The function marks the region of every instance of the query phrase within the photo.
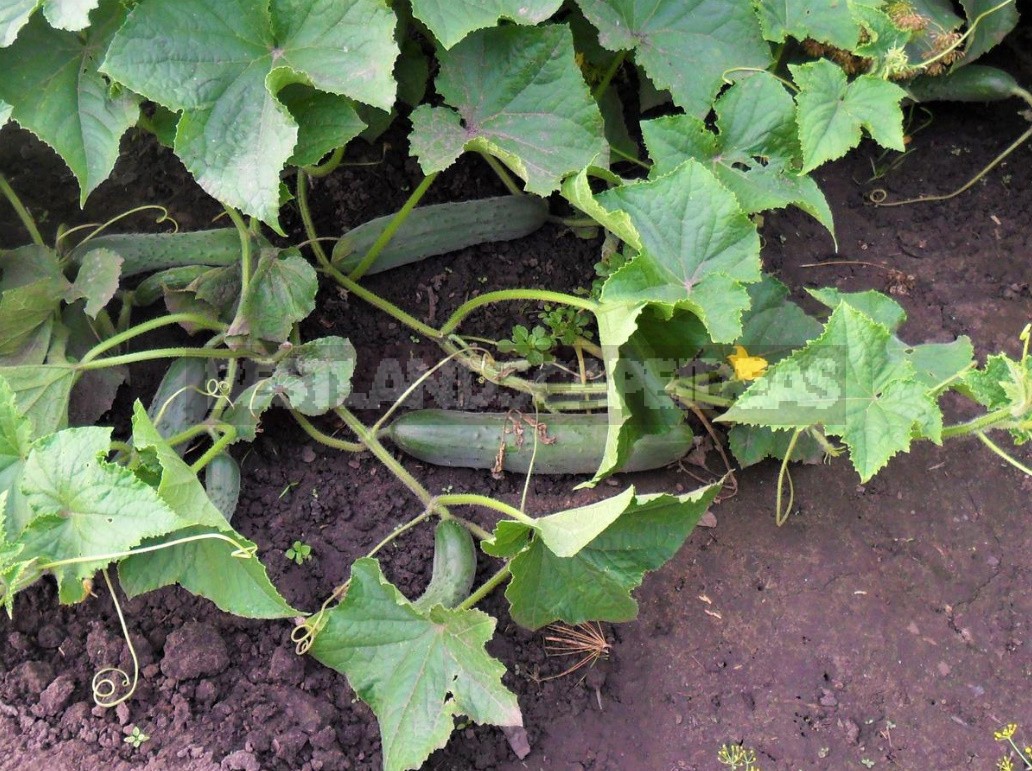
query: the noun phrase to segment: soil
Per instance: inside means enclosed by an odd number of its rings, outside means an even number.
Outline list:
[[[698,528],[678,555],[640,588],[638,622],[604,628],[612,645],[609,658],[592,670],[550,680],[571,662],[545,656],[543,636],[514,626],[498,593],[480,605],[499,620],[490,649],[509,669],[505,682],[519,696],[533,751],[519,762],[498,729],[463,727],[426,768],[585,771],[715,769],[720,745],[739,742],[755,750],[762,769],[993,768],[1000,751],[992,732],[1012,720],[1032,730],[1032,531],[1028,526],[1030,481],[972,440],[941,448],[922,444],[863,486],[845,461],[794,470],[798,509],[781,529],[772,520],[776,468],[766,464],[740,473],[739,495],[715,507],[716,527]],[[45,580],[19,596],[14,620],[0,619],[0,769],[79,771],[89,769],[377,769],[380,763],[377,724],[342,676],[293,651],[290,623],[235,619],[175,587],[124,603],[142,671],[135,697],[112,711],[92,706],[89,683],[99,667],[131,665],[107,591],[77,607],[59,607],[53,585]],[[1028,144],[965,195],[948,201],[895,208],[873,208],[866,197],[878,185],[893,199],[955,189],[1025,128],[1013,105],[935,109],[933,124],[914,136],[910,154],[881,180],[868,181],[879,154],[871,145],[817,173],[836,217],[839,253],[817,223],[795,210],[764,216],[764,264],[796,290],[813,285],[893,290],[910,315],[903,336],[913,341],[944,341],[967,333],[980,355],[1000,349],[1019,353],[1018,333],[1032,315],[1030,288],[1032,185]],[[315,608],[348,576],[348,565],[416,509],[412,497],[375,460],[314,447],[283,415],[272,414],[258,442],[240,454],[246,484],[233,524],[258,543],[273,580],[296,607]],[[514,285],[575,288],[589,281],[599,245],[551,225],[519,242],[467,250],[367,280],[370,288],[432,322],[478,292]],[[140,202],[161,202],[185,229],[205,227],[220,208],[197,191],[174,157],[137,138],[127,138],[127,154],[84,212],[58,206],[73,198],[70,178],[47,151],[9,127],[0,138],[0,168],[49,231],[59,222],[99,221]],[[435,348],[357,300],[326,286],[306,333],[348,335],[359,352],[356,391],[376,397],[362,403],[364,419],[378,415],[414,362],[435,362]],[[382,161],[380,146],[357,151],[356,162],[318,183],[313,192],[319,231],[332,234],[398,208],[420,175],[397,135]],[[428,580],[433,534],[418,528],[382,555],[386,575],[412,597]],[[518,503],[522,478],[493,479],[486,473],[405,463],[430,490],[477,490]],[[466,159],[435,182],[426,201],[458,200],[504,192],[487,168]],[[592,501],[612,490],[573,492],[573,478],[534,477],[527,510],[540,513]],[[471,317],[467,327],[489,337],[535,319],[536,308],[516,303]],[[614,479],[648,491],[692,489],[698,483],[683,470],[670,469]],[[147,398],[161,372],[135,371],[131,394]],[[313,559],[298,567],[283,552],[299,537],[311,545]],[[4,208],[0,231],[9,242],[19,226]],[[135,725],[150,737],[138,749],[123,741]],[[283,223],[297,235],[297,217],[287,214]]]

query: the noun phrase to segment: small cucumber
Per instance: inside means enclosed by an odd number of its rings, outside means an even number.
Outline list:
[[[442,520],[437,526],[435,532],[435,545],[431,580],[423,594],[412,603],[416,609],[425,612],[438,605],[448,608],[453,608],[468,597],[474,580],[476,568],[476,551],[471,535],[465,527],[453,520]]]
[[[210,500],[225,517],[227,521],[231,520],[238,504],[241,482],[241,475],[239,466],[235,459],[227,453],[221,453],[213,458],[208,464],[205,470],[205,488]]]
[[[427,409],[412,411],[395,420],[386,433],[399,448],[418,459],[437,465],[494,469],[502,441],[506,444],[501,469],[525,474],[530,467],[535,442],[532,416],[515,417],[513,413],[481,413]],[[543,433],[538,440],[532,472],[543,474],[590,474],[596,472],[603,456],[609,424],[607,414],[552,414],[539,417]],[[661,435],[646,435],[636,444],[628,461],[619,471],[631,472],[664,467],[680,458],[692,448],[692,430],[686,425],[682,425]],[[517,420],[523,432],[522,444],[513,428]]]
[[[212,268],[206,265],[188,265],[173,268],[169,268],[153,274],[142,281],[133,292],[133,304],[138,307],[144,307],[149,306],[163,297],[166,289],[174,291],[182,291],[195,280]]]
[[[123,258],[121,277],[129,277],[148,272],[189,265],[228,266],[239,262],[241,254],[240,238],[235,228],[201,231],[153,234],[122,234],[100,235],[74,248],[71,253],[72,260],[77,263],[91,250],[99,248],[110,249]],[[264,238],[259,238],[260,245],[267,243]]]
[[[424,206],[413,209],[365,274],[370,275],[415,262],[430,256],[443,254],[478,244],[516,239],[533,233],[546,222],[549,207],[544,199],[531,195],[508,195],[499,197]],[[368,221],[346,233],[333,247],[332,262],[344,272],[352,271],[387,227],[394,214]]]
[[[161,436],[168,438],[183,430],[199,423],[206,415],[210,406],[210,398],[204,391],[208,380],[212,372],[207,361],[197,358],[192,357],[174,360],[169,366],[156,392],[147,413]]]
[[[1022,97],[1025,92],[1011,75],[995,67],[974,64],[956,68],[941,76],[921,76],[906,86],[912,99],[921,102],[945,101],[968,102],[987,102],[1004,100],[1014,96]]]

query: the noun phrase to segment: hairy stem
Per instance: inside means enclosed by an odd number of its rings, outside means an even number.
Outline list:
[[[510,569],[508,564],[506,564],[486,581],[465,600],[456,607],[456,610],[468,610],[472,608],[491,593],[496,588],[507,580],[510,575]]]
[[[84,354],[79,363],[85,364],[96,359],[102,354],[125,343],[133,338],[162,327],[180,323],[189,323],[199,327],[216,331],[225,331],[226,325],[220,322],[214,321],[201,314],[193,313],[178,313],[164,316],[141,323],[109,338],[99,343]]]
[[[7,199],[14,209],[19,219],[28,232],[33,243],[40,246],[45,246],[44,241],[31,214],[25,206],[2,174],[0,174],[0,191]]]
[[[532,526],[536,526],[536,520],[511,505],[484,495],[468,493],[450,493],[437,496],[436,500],[439,504],[461,506],[479,506],[492,509],[520,522]]]
[[[526,289],[507,289],[485,293],[466,302],[457,308],[441,328],[439,334],[443,336],[447,336],[456,330],[463,320],[471,313],[482,306],[496,302],[526,300],[557,303],[582,309],[594,313],[598,308],[597,303],[588,299],[567,294],[548,290]]]

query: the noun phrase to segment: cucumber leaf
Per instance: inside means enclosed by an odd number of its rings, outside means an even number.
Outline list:
[[[841,304],[845,303],[883,325],[891,332],[895,332],[906,319],[906,312],[900,304],[890,297],[880,292],[873,290],[851,293],[843,292],[835,287],[827,287],[816,289],[807,289],[808,294],[832,311]]]
[[[717,114],[716,135],[709,130],[704,120],[690,115],[671,116],[643,122],[642,130],[647,149],[654,162],[650,175],[657,176],[670,172],[686,160],[693,159],[705,164],[736,197],[746,214],[795,205],[815,218],[834,235],[832,215],[822,192],[810,177],[795,172],[800,151],[797,136],[795,103],[783,86],[771,76],[753,76],[737,83],[720,96],[713,107]]]
[[[55,28],[71,31],[79,31],[89,26],[89,15],[99,4],[99,0],[43,0],[43,13],[48,22]]]
[[[1016,1],[1000,7],[998,0],[961,0],[969,27],[975,26],[964,52],[964,56],[960,61],[961,65],[973,61],[1000,43],[1017,25],[1019,18]]]
[[[328,152],[345,145],[367,127],[356,112],[353,101],[345,97],[323,92],[296,83],[284,88],[278,96],[287,108],[298,125],[298,138],[292,154],[286,163],[291,166],[304,166],[317,164]]]
[[[555,13],[561,4],[561,0],[484,0],[412,0],[412,14],[425,24],[446,50],[450,49],[470,33],[476,30],[495,26],[499,19],[503,18],[517,24],[532,25],[545,21]]]
[[[675,104],[696,117],[705,117],[722,85],[725,72],[737,67],[754,67],[764,69],[771,63],[770,49],[762,38],[759,23],[750,3],[714,0],[578,0],[578,4],[589,21],[598,29],[600,44],[612,51],[634,50],[636,62],[643,67],[657,87],[670,90]]]
[[[191,526],[172,531],[144,542],[144,546],[154,546],[174,540],[216,533],[231,539],[251,556],[234,556],[235,548],[225,540],[210,538],[175,545],[149,553],[128,557],[119,564],[119,580],[124,591],[131,597],[175,583],[195,594],[208,598],[224,611],[247,618],[284,618],[299,614],[282,597],[268,578],[265,568],[255,555],[257,547],[234,530],[226,518],[211,501],[197,476],[159,434],[138,401],[134,408],[133,444],[139,451],[152,451],[162,472],[156,493],[170,508],[189,522]]]
[[[565,176],[581,170],[606,151],[601,114],[576,65],[571,30],[562,24],[537,27],[509,26],[475,32],[449,51],[439,53],[440,70],[435,87],[450,107],[419,106],[412,114],[411,147],[425,173],[444,170],[465,150],[481,151],[498,157],[525,181],[527,190],[544,196],[556,190]]]
[[[735,458],[743,469],[768,458],[783,459],[787,453],[793,432],[788,430],[775,430],[766,426],[740,425],[731,426],[728,432],[728,444]],[[824,449],[808,431],[804,431],[797,440],[790,459],[795,462],[818,463],[824,456]]]
[[[110,447],[110,429],[98,427],[70,428],[36,441],[26,460],[20,486],[32,515],[27,522],[12,521],[9,525],[24,548],[22,556],[59,560],[99,555],[96,559],[53,569],[62,603],[74,603],[84,599],[82,582],[111,561],[110,554],[131,549],[147,538],[176,530],[190,523],[169,508],[156,492],[126,468],[103,460]]]
[[[637,495],[632,487],[620,495],[590,505],[539,518],[533,527],[506,519],[498,524],[493,539],[482,544],[487,553],[494,553],[496,543],[510,553],[523,539],[523,547],[510,561],[512,579],[506,591],[512,617],[520,625],[533,630],[558,620],[572,625],[591,620],[618,622],[635,619],[638,607],[630,592],[640,584],[646,571],[656,570],[674,555],[719,492],[719,483],[679,496],[665,494]]]
[[[934,399],[929,396],[927,387],[917,379],[914,367],[908,360],[892,356],[892,336],[887,328],[844,302],[833,311],[821,336],[770,369],[765,375],[753,382],[731,408],[716,420],[777,428],[801,428],[823,424],[826,433],[838,436],[849,446],[851,460],[862,481],[868,481],[895,454],[909,449],[912,438],[921,437],[941,441],[942,416]]]
[[[606,281],[602,295],[603,302],[643,303],[648,302],[686,309],[699,316],[716,342],[733,342],[741,333],[741,315],[748,306],[748,295],[743,285],[760,279],[759,238],[754,225],[741,210],[734,196],[699,161],[689,160],[667,174],[648,181],[607,190],[597,197],[603,207],[626,211],[641,239],[643,251]]]
[[[850,82],[841,68],[828,60],[822,59],[811,63],[788,66],[800,91],[797,97],[799,134],[803,157],[802,171],[806,173],[827,161],[837,159],[860,143],[862,128],[866,129],[873,140],[885,148],[905,152],[902,126],[904,122],[900,102],[906,95],[905,89],[872,75],[862,75]]]
[[[568,177],[564,180],[561,189],[561,194],[572,204],[611,232],[636,251],[640,251],[642,247],[641,240],[628,214],[618,209],[614,210],[606,209],[598,200],[590,187],[588,170],[592,167],[587,167],[576,174]]]
[[[17,36],[22,27],[26,24],[33,13],[39,5],[39,0],[0,0],[0,47],[6,47],[14,43]]]
[[[0,99],[12,106],[11,117],[54,149],[70,168],[79,183],[81,203],[109,174],[118,155],[120,137],[138,118],[138,96],[123,90],[115,94],[110,85],[98,71],[99,58],[125,17],[124,7],[116,0],[106,0],[92,15],[92,25],[82,33],[54,30],[39,16],[30,20],[13,44],[0,50],[0,70],[5,74],[0,80]]]
[[[55,311],[67,289],[69,283],[63,279],[41,278],[31,283],[7,289],[0,294],[0,359],[5,360],[9,357],[15,357],[33,341],[39,329],[52,322]]]
[[[53,433],[67,426],[70,393],[76,378],[76,371],[70,366],[24,365],[18,366],[0,367],[0,378],[5,379],[15,395],[19,411],[28,416],[33,427],[33,439]]]
[[[32,434],[32,426],[25,414],[18,409],[15,394],[6,381],[0,376],[0,495],[4,495],[4,504],[0,506],[0,520],[6,521],[9,516],[23,522],[26,518],[25,510],[16,515],[12,512],[16,506],[25,506],[24,500],[21,494],[19,482],[24,464],[31,448]],[[8,536],[5,525],[0,527],[0,542],[5,541]]]
[[[286,85],[300,82],[331,94],[348,97],[390,111],[396,91],[391,69],[399,52],[393,36],[396,17],[378,0],[314,0],[305,4],[286,0],[262,3],[255,0],[151,0],[137,6],[113,40],[103,66],[104,72],[125,86],[174,111],[182,111],[175,140],[175,150],[202,187],[213,196],[274,226],[278,223],[280,172],[298,142],[298,125],[276,95]]]
[[[72,303],[79,299],[85,299],[84,312],[91,318],[95,318],[113,297],[118,288],[123,258],[110,249],[98,248],[87,252],[79,268],[75,281],[64,296],[65,302]]]
[[[505,668],[483,649],[493,633],[496,621],[478,610],[451,610],[439,605],[425,612],[418,611],[383,575],[376,560],[362,557],[353,564],[347,594],[340,604],[327,612],[325,626],[316,637],[309,652],[320,662],[346,675],[356,694],[372,708],[379,722],[386,771],[419,768],[433,750],[443,746],[454,728],[456,715],[465,715],[478,723],[521,728],[523,719],[516,699],[500,682]]]
[[[825,0],[754,0],[765,39],[780,43],[790,36],[800,41],[810,38],[850,51],[855,48],[860,38],[861,28],[853,17],[851,2],[831,2]]]
[[[287,340],[294,324],[307,317],[314,310],[318,281],[315,270],[301,255],[297,249],[280,250],[273,248],[264,248],[260,252],[253,274],[241,299],[234,319],[226,333],[227,345],[234,348],[249,347],[260,350],[268,344],[278,346]]]

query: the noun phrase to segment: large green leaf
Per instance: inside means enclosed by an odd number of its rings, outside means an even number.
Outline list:
[[[66,281],[42,278],[29,284],[7,289],[0,294],[0,359],[16,356],[34,337],[39,328],[51,322],[68,285]]]
[[[561,193],[567,200],[636,251],[640,251],[642,247],[641,240],[628,214],[620,210],[608,210],[600,204],[590,186],[589,166],[563,181]]]
[[[939,442],[943,418],[935,401],[928,394],[926,386],[918,380],[912,363],[892,355],[892,336],[887,328],[844,302],[832,313],[821,336],[775,366],[753,384],[719,420],[778,428],[798,428],[823,424],[827,433],[840,436],[850,449],[851,461],[864,482],[872,477],[895,453],[908,450],[912,438],[919,435]]]
[[[797,98],[799,133],[803,156],[802,172],[808,172],[825,162],[840,157],[860,142],[862,126],[868,131],[872,139],[884,147],[904,152],[903,117],[899,104],[907,93],[897,85],[870,75],[861,75],[850,83],[840,67],[825,59],[814,62],[789,66],[800,92]]]
[[[612,189],[598,196],[599,202],[607,208],[624,210],[642,239],[643,252],[607,280],[601,297],[607,302],[649,302],[690,309],[703,321],[716,342],[731,342],[741,334],[741,314],[748,306],[748,296],[743,285],[760,279],[759,240],[755,227],[740,208],[734,196],[699,162],[690,159],[669,173],[649,181]]]
[[[388,771],[419,768],[433,750],[443,746],[454,728],[456,715],[466,715],[477,723],[522,727],[522,716],[514,695],[500,683],[505,668],[483,650],[494,631],[495,620],[477,610],[452,610],[439,605],[426,612],[419,612],[396,588],[386,581],[376,560],[365,557],[354,562],[345,599],[326,614],[326,623],[309,651],[318,661],[345,674],[356,693],[372,708],[380,724],[384,768]]]
[[[680,496],[663,494],[636,495],[633,488],[607,500],[538,519],[533,527],[506,519],[497,526],[493,539],[484,543],[486,552],[515,554],[510,563],[512,579],[506,591],[513,619],[526,628],[537,629],[558,619],[572,625],[591,620],[619,622],[632,620],[637,614],[637,604],[630,592],[640,584],[645,572],[657,569],[675,554],[721,488],[718,483]]]
[[[109,175],[118,156],[120,136],[136,121],[138,114],[137,96],[124,91],[114,94],[109,83],[98,72],[99,59],[124,18],[124,8],[118,0],[105,0],[93,14],[91,26],[81,34],[55,30],[38,16],[29,21],[12,46],[0,49],[0,99],[13,107],[11,117],[56,150],[68,165],[79,182],[81,202]]]
[[[75,370],[69,366],[26,365],[20,366],[0,367],[0,377],[5,379],[14,392],[19,411],[28,417],[33,427],[33,437],[38,438],[67,427],[69,398],[76,376]]]
[[[292,155],[288,160],[288,165],[303,166],[316,164],[329,152],[344,145],[363,131],[365,124],[359,117],[351,100],[338,95],[321,92],[299,84],[293,84],[283,89],[279,94],[279,98],[285,105],[298,125],[298,139]]]
[[[660,89],[669,89],[675,103],[689,114],[702,118],[710,109],[714,98],[722,86],[725,72],[738,67],[766,68],[771,62],[770,50],[762,38],[758,21],[749,2],[721,0],[577,0],[584,14],[598,29],[601,44],[612,51],[633,50],[637,61]]]
[[[171,110],[184,111],[178,125],[174,149],[204,189],[217,198],[273,225],[277,222],[281,170],[293,151],[298,138],[297,124],[275,94],[290,83],[304,83],[325,92],[346,96],[389,111],[396,95],[391,69],[399,51],[393,37],[395,17],[379,0],[274,0],[270,3],[257,0],[151,0],[136,7],[112,42],[102,69],[114,79]]]
[[[554,14],[561,4],[561,0],[412,0],[412,14],[421,20],[446,49],[451,48],[472,31],[493,26],[502,18],[524,25],[533,25],[544,21]]]
[[[4,496],[4,503],[0,507],[0,520],[6,521],[8,516],[21,522],[26,519],[24,511],[17,515],[13,513],[14,508],[26,505],[20,490],[19,482],[24,464],[31,448],[32,426],[28,419],[18,408],[14,392],[4,379],[0,376],[0,495]],[[0,542],[7,540],[6,524],[0,527]]]
[[[687,159],[694,159],[706,165],[737,198],[743,210],[749,213],[795,205],[812,215],[833,233],[832,215],[823,194],[811,178],[796,172],[799,149],[797,136],[795,103],[783,86],[773,77],[755,76],[736,83],[715,102],[717,134],[712,133],[704,120],[690,115],[670,116],[642,123],[643,138],[654,164],[650,175],[657,176],[670,172]]]
[[[265,343],[277,346],[286,341],[294,324],[305,318],[314,310],[318,281],[315,270],[301,255],[297,249],[280,250],[273,248],[261,249],[257,263],[246,290],[240,301],[235,318],[226,333],[227,344],[234,348],[247,346],[260,349]]]
[[[137,402],[134,409],[133,443],[138,450],[154,452],[162,474],[156,492],[169,507],[192,525],[144,542],[147,547],[171,541],[217,533],[233,540],[253,556],[234,556],[235,547],[224,540],[208,537],[128,558],[119,564],[119,577],[122,588],[130,597],[174,583],[211,600],[223,611],[250,618],[283,618],[299,614],[282,597],[268,578],[265,568],[253,553],[257,546],[233,530],[224,516],[211,501],[195,473],[164,440],[154,427],[141,404]]]
[[[21,489],[32,512],[32,518],[26,523],[12,523],[14,532],[22,531],[19,540],[24,546],[23,556],[59,560],[97,556],[93,559],[54,569],[62,602],[78,602],[84,597],[81,582],[112,561],[110,554],[134,548],[146,538],[169,532],[190,524],[169,508],[156,492],[127,469],[103,460],[110,447],[110,429],[97,427],[70,428],[37,441],[27,457],[21,480]]]
[[[851,3],[847,0],[754,0],[765,39],[780,43],[790,36],[800,40],[810,38],[831,44],[842,49],[853,50],[860,38],[860,28],[851,12]]]
[[[113,297],[118,288],[123,258],[109,249],[99,248],[88,251],[83,259],[74,282],[65,296],[65,300],[70,303],[82,298],[86,300],[84,308],[85,314],[95,319],[99,312]]]
[[[0,47],[10,46],[15,40],[20,30],[27,22],[39,4],[39,0],[0,0]]]
[[[794,433],[789,430],[775,430],[765,426],[755,426],[739,424],[731,427],[728,433],[728,444],[735,458],[743,468],[756,464],[767,458],[784,459]],[[792,452],[791,461],[817,463],[824,455],[824,448],[815,440],[810,432],[804,431],[798,438]]]
[[[959,61],[963,64],[973,61],[1000,43],[1017,25],[1019,18],[1016,1],[1000,7],[1000,0],[961,0],[969,26],[978,21],[964,51],[964,58]]]
[[[603,121],[596,102],[592,98],[577,66],[570,29],[559,24],[531,28],[513,26],[477,31],[449,51],[439,53],[440,70],[435,87],[450,107],[419,106],[413,114],[412,149],[426,174],[449,167],[463,150],[483,151],[501,159],[526,182],[527,190],[544,196],[556,190],[565,176],[582,169],[607,150],[603,135]]]
[[[44,0],[43,5],[44,16],[53,27],[71,31],[78,31],[86,28],[90,22],[89,15],[99,4],[99,0]]]

